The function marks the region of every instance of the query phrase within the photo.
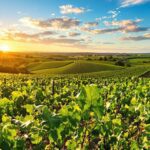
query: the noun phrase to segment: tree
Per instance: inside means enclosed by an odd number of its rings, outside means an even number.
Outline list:
[[[117,60],[115,63],[115,65],[121,66],[125,66],[126,64],[127,63],[123,60]]]

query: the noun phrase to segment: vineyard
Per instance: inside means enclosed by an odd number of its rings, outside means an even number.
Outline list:
[[[0,150],[150,150],[150,42],[150,0],[0,0]]]
[[[74,76],[64,76],[56,77],[31,75],[6,75],[0,75],[0,149],[5,150],[23,150],[27,149],[32,150],[45,150],[58,149],[66,150],[64,149],[72,150],[81,149],[94,150],[98,149],[105,150],[115,150],[119,149],[124,150],[129,149],[133,150],[144,149],[150,149],[150,83],[150,79],[139,78],[135,77],[119,78],[109,78],[105,79],[99,78],[99,75],[94,77]]]

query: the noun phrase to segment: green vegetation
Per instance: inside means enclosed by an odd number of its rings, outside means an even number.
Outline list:
[[[42,62],[32,63],[27,66],[28,70],[32,72],[33,71],[47,69],[57,68],[62,67],[68,65],[72,63],[71,61],[50,61],[48,62]]]
[[[140,71],[142,65],[146,70],[142,72],[142,75],[146,71],[147,71],[147,67],[150,66],[150,55],[148,54],[110,54],[112,55],[106,54],[86,54],[82,53],[78,54],[60,54],[38,53],[0,53],[0,72],[11,73],[19,73],[44,74],[56,74],[54,75],[61,74],[72,74],[95,73],[104,74],[104,71],[106,71],[105,73],[109,72],[109,74],[114,74],[120,70],[122,75],[122,72],[126,72],[131,66],[131,70],[135,70],[138,66]]]
[[[102,150],[129,149],[134,150],[149,149],[150,145],[149,139],[150,131],[150,64],[150,57],[144,54],[124,55],[108,55],[99,56],[94,54],[90,55],[77,54],[73,56],[70,54],[62,55],[36,54],[21,54],[13,53],[11,54],[0,54],[0,72],[6,72],[0,74],[0,149],[5,150],[23,150],[27,149],[32,150],[39,150],[63,149],[74,150],[79,149],[84,150],[88,149],[93,150],[98,149]],[[124,63],[123,65],[118,64],[120,61]],[[17,73],[15,74],[5,74],[7,73]]]
[[[150,144],[149,140],[150,128],[149,120],[150,112],[150,106],[149,102],[150,96],[150,80],[148,79],[131,78],[109,79],[102,79],[97,76],[97,78],[79,77],[58,77],[52,78],[47,76],[15,75],[1,75],[0,84],[0,89],[1,93],[0,98],[0,148],[5,150],[18,149],[16,150],[25,149],[71,149],[69,150],[79,149],[148,149]]]
[[[84,61],[75,61],[75,62],[68,64],[62,67],[58,67],[53,69],[44,69],[35,71],[32,73],[42,73],[57,74],[69,74],[84,73],[96,72],[101,71],[105,71],[112,70],[123,69],[120,67],[118,67],[114,65],[101,63],[92,62]]]

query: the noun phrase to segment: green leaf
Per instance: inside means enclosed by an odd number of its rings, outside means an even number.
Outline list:
[[[51,112],[49,110],[47,106],[45,106],[43,110],[43,115],[42,113],[43,118],[46,122],[48,124],[49,128],[57,128],[60,124],[62,120],[57,114],[57,116],[53,116]]]
[[[33,144],[39,144],[42,140],[42,136],[41,136],[37,133],[32,133],[31,136],[31,140]]]
[[[22,93],[19,91],[13,91],[12,94],[12,99],[14,100],[20,97],[22,97]]]
[[[5,115],[2,116],[2,121],[3,123],[7,123],[11,121],[11,118],[5,114]]]
[[[134,105],[136,105],[138,102],[136,98],[134,96],[131,100],[131,104]]]
[[[149,134],[150,132],[150,124],[146,124],[148,125],[145,125],[145,129]]]
[[[33,112],[34,106],[31,104],[27,104],[22,107],[26,108],[26,111],[30,114],[34,113]]]
[[[80,92],[77,96],[77,99],[80,106],[84,108],[84,111],[89,109],[89,107],[91,107],[95,105],[97,105],[100,95],[99,94],[99,90],[97,86],[95,85],[89,85],[91,86],[86,86],[82,88]]]
[[[130,145],[131,150],[139,150],[139,147],[137,141],[132,141],[131,146]]]
[[[114,125],[118,125],[121,126],[121,119],[113,119],[112,122]]]

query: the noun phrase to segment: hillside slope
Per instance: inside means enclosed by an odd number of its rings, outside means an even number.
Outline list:
[[[103,71],[118,70],[122,69],[123,68],[118,66],[101,63],[99,63],[84,61],[73,61],[75,62],[66,65],[62,67],[48,69],[44,69],[38,70],[33,71],[33,73],[42,73],[57,74],[69,74],[84,73],[96,72]]]

